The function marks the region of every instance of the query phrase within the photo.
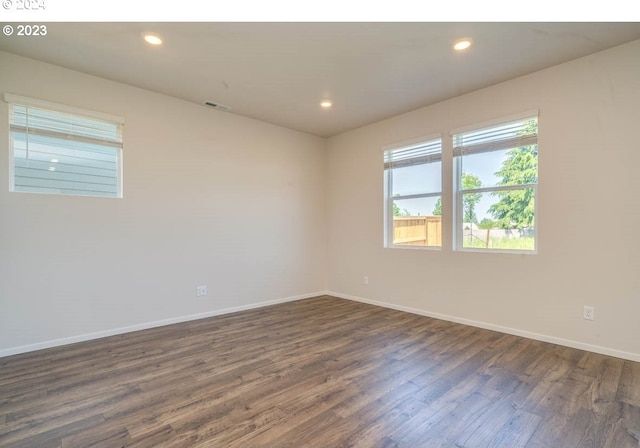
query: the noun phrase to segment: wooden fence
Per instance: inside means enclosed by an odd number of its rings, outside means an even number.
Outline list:
[[[394,216],[394,223],[393,244],[398,245],[431,246],[441,246],[441,238],[442,234],[441,223],[441,216]]]

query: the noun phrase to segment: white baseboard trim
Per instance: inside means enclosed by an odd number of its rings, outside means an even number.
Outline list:
[[[497,325],[423,310],[364,298],[331,291],[320,291],[316,292],[249,304],[245,305],[172,318],[92,333],[53,340],[0,350],[0,358],[23,353],[122,334],[147,329],[237,312],[283,303],[296,301],[326,295],[424,316],[462,324],[527,338],[583,350],[633,361],[640,362],[640,354],[632,353],[585,343],[555,337]]]
[[[202,313],[187,315],[123,327],[91,333],[63,338],[0,350],[0,358],[13,355],[80,342],[112,336],[131,332],[200,319],[263,307],[282,303],[295,301],[325,295],[325,291],[310,293],[272,300],[259,302],[235,307],[209,311]]]
[[[583,350],[637,362],[640,362],[640,354],[632,353],[609,348],[551,336],[526,331],[508,327],[437,313],[427,311],[415,308],[367,299],[331,291],[325,293],[331,296],[397,310],[462,324],[504,333],[559,345]]]

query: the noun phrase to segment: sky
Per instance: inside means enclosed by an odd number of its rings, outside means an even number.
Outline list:
[[[393,193],[402,195],[422,193],[433,193],[441,191],[441,163],[434,163],[427,165],[421,165],[394,170],[394,187]],[[483,187],[495,186],[500,178],[494,175],[500,168],[506,157],[507,150],[483,153],[473,156],[466,156],[463,160],[463,172],[474,175],[480,178]],[[432,215],[437,198],[421,198],[396,201],[401,210],[406,210],[413,215]],[[491,218],[487,209],[498,200],[487,192],[478,203],[475,209],[479,222],[485,217]]]

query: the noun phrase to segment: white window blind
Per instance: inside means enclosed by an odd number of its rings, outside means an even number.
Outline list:
[[[435,162],[441,161],[441,142],[439,139],[433,141],[404,147],[387,150],[384,155],[384,166],[385,170]]]
[[[459,156],[485,152],[489,152],[533,145],[537,144],[537,117],[534,116],[507,123],[454,134],[454,147],[453,152],[454,156]]]
[[[121,161],[123,120],[118,117],[113,117],[12,95],[4,95],[9,104],[10,138],[12,146],[12,191],[23,192],[109,197],[121,197]]]

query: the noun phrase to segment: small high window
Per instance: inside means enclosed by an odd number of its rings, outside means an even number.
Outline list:
[[[124,119],[112,116],[27,98],[6,94],[5,99],[9,104],[10,146],[11,158],[10,191],[19,192],[108,197],[122,197],[122,131]]]

